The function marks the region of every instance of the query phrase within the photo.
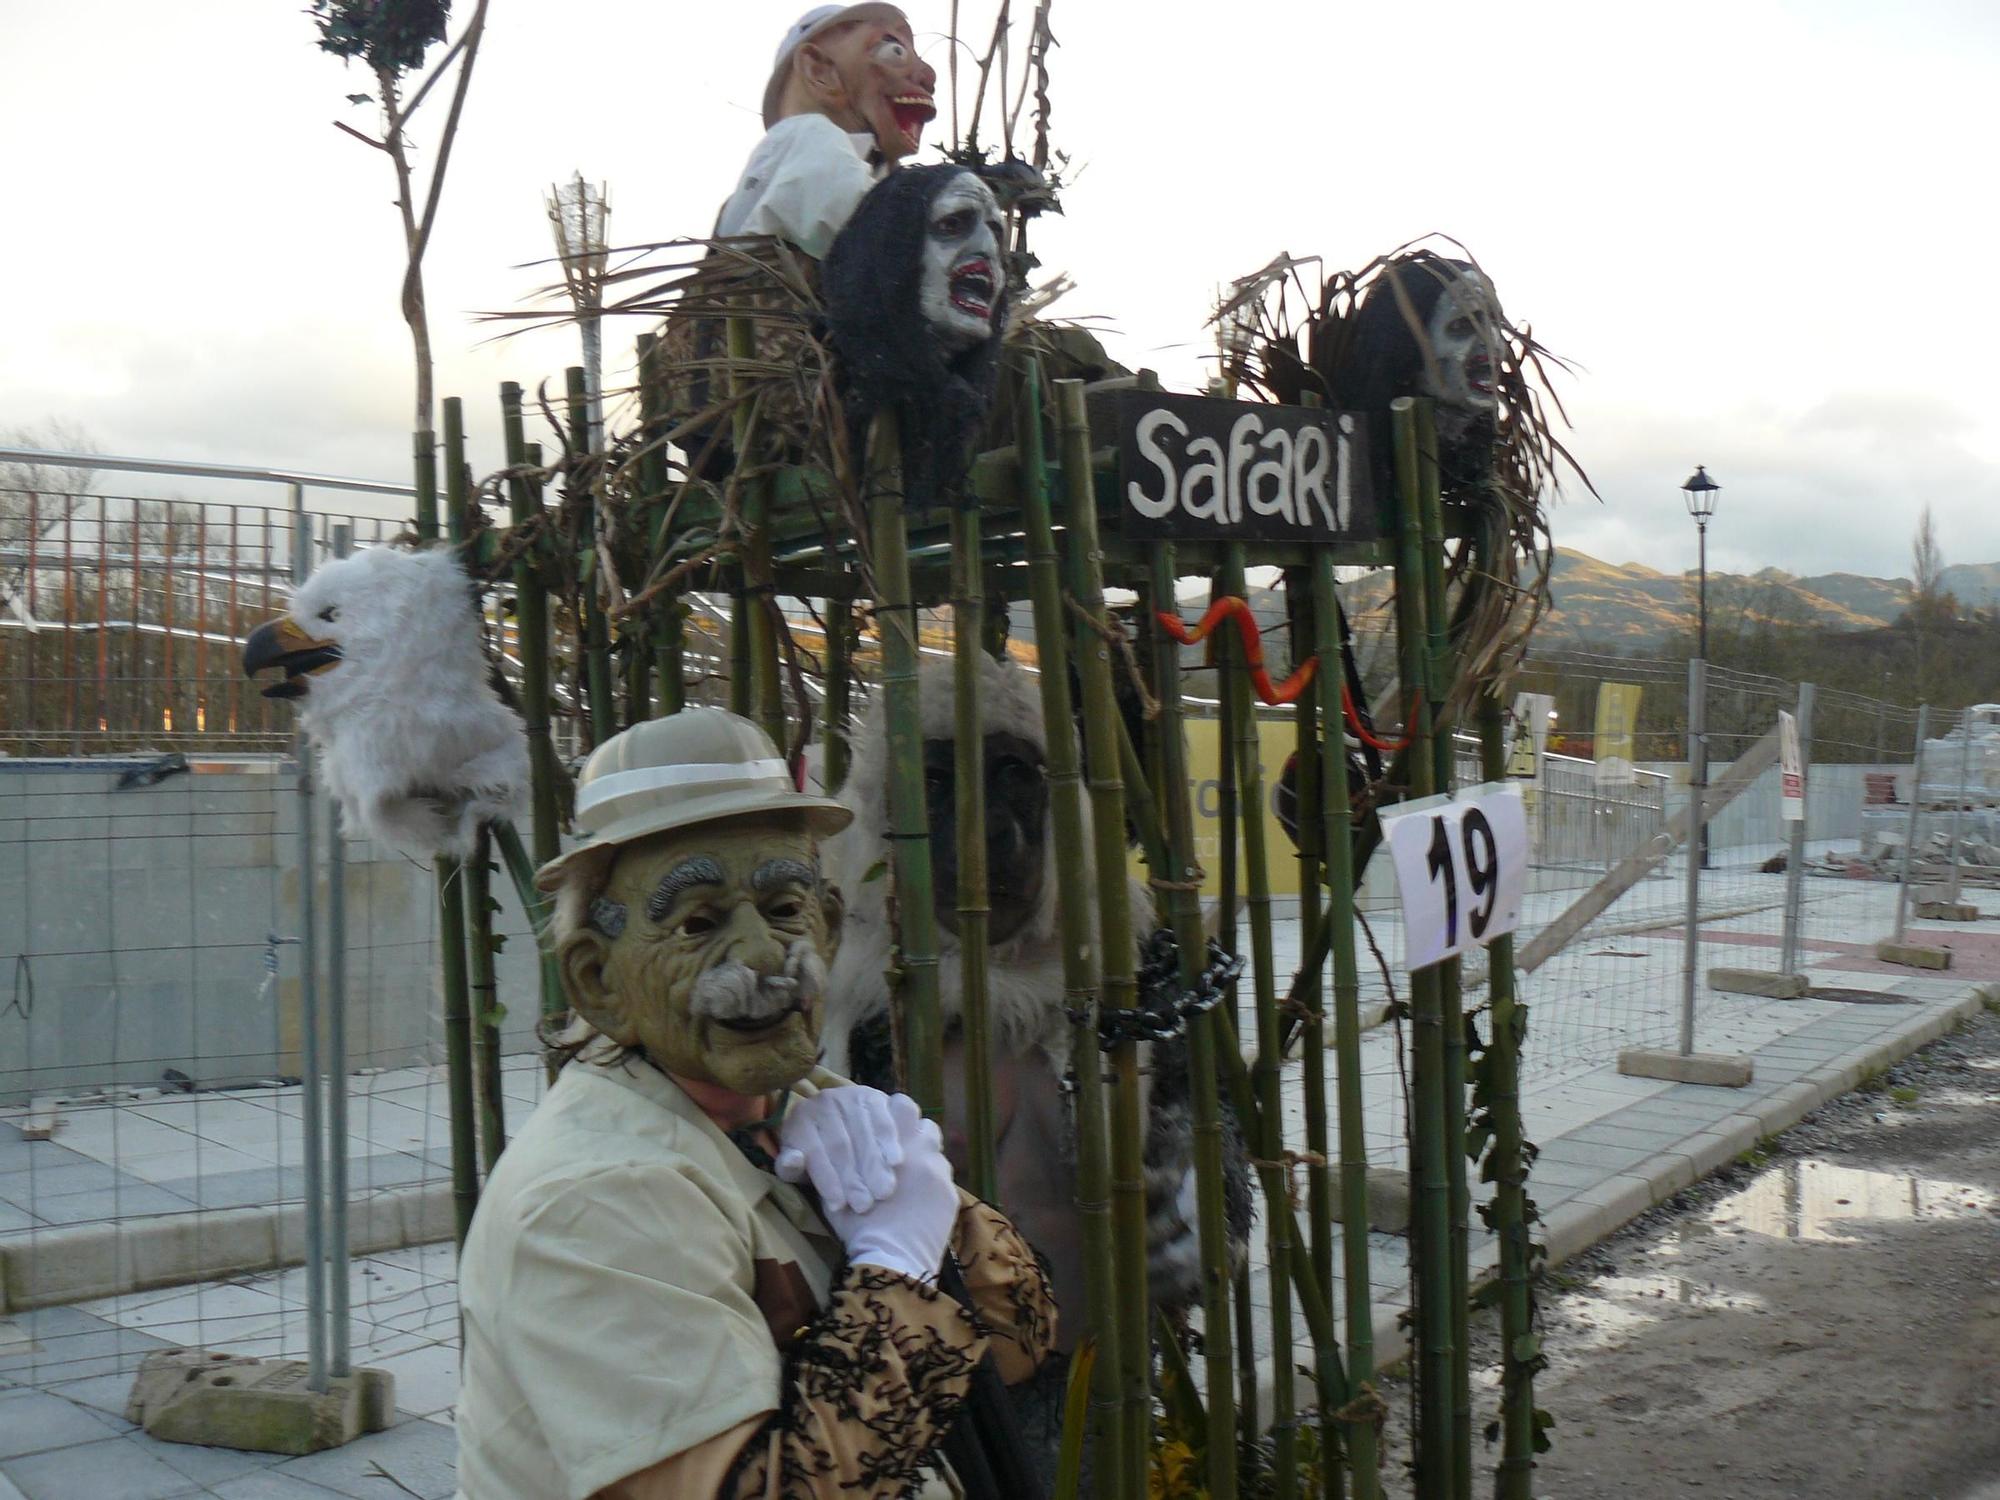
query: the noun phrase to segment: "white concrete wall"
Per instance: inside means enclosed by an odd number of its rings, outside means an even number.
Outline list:
[[[172,776],[155,786],[116,790],[120,772],[133,762],[0,760],[0,1102],[117,1084],[156,1084],[170,1067],[205,1085],[299,1074],[300,949],[282,944],[277,982],[265,991],[267,934],[299,935],[298,795],[289,765],[243,759],[222,770]],[[378,849],[366,840],[347,840],[348,1045],[352,1068],[399,1066],[442,1059],[432,870]],[[511,937],[498,960],[507,1049],[529,1048],[539,1005],[534,943],[507,878],[496,874],[492,889],[503,905],[497,926]],[[317,901],[323,924],[328,904],[323,821]]]

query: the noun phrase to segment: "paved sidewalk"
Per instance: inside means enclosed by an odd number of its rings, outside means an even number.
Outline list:
[[[333,1495],[391,1500],[405,1492],[437,1500],[452,1494],[456,1338],[449,1247],[432,1246],[358,1258],[352,1266],[357,1363],[388,1365],[398,1376],[399,1425],[332,1452],[291,1459],[159,1443],[134,1430],[121,1416],[132,1370],[145,1350],[191,1340],[257,1352],[298,1352],[299,1273],[294,1270],[0,1318],[0,1500],[85,1497],[142,1500],[205,1494],[239,1500],[324,1500]],[[1872,1003],[1825,1001],[1763,1002],[1731,1012],[1728,1037],[1701,1036],[1704,1049],[1731,1046],[1752,1054],[1757,1076],[1747,1089],[1727,1090],[1623,1078],[1608,1064],[1528,1089],[1526,1134],[1542,1147],[1532,1183],[1552,1261],[1565,1258],[1856,1084],[1863,1076],[1942,1034],[1981,1003],[1989,979],[1980,963],[1991,943],[1964,942],[1965,972],[1921,976],[1859,970],[1844,953],[1810,974],[1816,984],[1865,992]],[[1378,1358],[1392,1358],[1404,1345],[1395,1319],[1407,1304],[1407,1266],[1400,1237],[1370,1235]],[[1395,1091],[1376,1087],[1370,1124],[1380,1160],[1393,1160]],[[1474,1235],[1474,1270],[1491,1267],[1492,1241]],[[1378,1054],[1394,1045],[1385,1032],[1369,1039]],[[1950,934],[1926,927],[1932,942]]]

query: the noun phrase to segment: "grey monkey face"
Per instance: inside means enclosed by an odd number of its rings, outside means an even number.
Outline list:
[[[984,745],[989,944],[1006,943],[1032,919],[1040,905],[1047,866],[1047,819],[1049,803],[1045,756],[1038,746],[1017,735],[997,730],[986,734]],[[927,807],[933,856],[933,905],[940,924],[956,936],[958,926],[957,895],[958,851],[955,748],[951,740],[926,740],[924,749]]]
[[[990,189],[974,174],[964,171],[947,182],[929,208],[923,253],[919,311],[945,348],[955,354],[985,341],[991,336],[999,288],[1000,247],[1004,233],[1002,214]]]

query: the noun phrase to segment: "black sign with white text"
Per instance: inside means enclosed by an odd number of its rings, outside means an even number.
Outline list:
[[[1208,540],[1365,541],[1382,535],[1370,480],[1365,422],[1350,413],[1153,392],[1126,392],[1120,398],[1119,484],[1124,530],[1134,536]]]

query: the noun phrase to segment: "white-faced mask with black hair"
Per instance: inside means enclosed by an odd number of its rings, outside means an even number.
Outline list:
[[[1462,272],[1442,289],[1425,329],[1435,364],[1423,372],[1423,391],[1446,407],[1483,415],[1496,411],[1497,331],[1493,321],[1498,302],[1490,283],[1476,272]]]
[[[919,310],[945,349],[954,354],[986,341],[992,336],[994,312],[1000,289],[1001,245],[1004,233],[1001,211],[989,187],[971,172],[962,172],[947,181],[930,204],[926,226]]]

